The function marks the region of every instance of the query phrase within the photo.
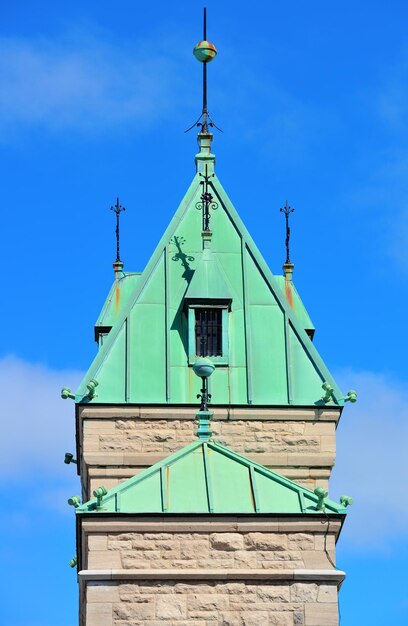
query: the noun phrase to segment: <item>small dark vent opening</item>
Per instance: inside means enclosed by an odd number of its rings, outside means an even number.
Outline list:
[[[195,308],[195,327],[196,349],[196,355],[204,357],[207,356],[222,356],[222,308]]]

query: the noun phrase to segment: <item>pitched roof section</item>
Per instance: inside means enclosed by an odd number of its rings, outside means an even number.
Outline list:
[[[287,280],[284,276],[276,275],[275,280],[284,294],[290,306],[296,315],[303,328],[313,336],[315,328],[305,307],[296,289],[294,284],[291,280]]]
[[[95,328],[102,327],[112,327],[126,304],[137,283],[142,273],[127,273],[123,272],[122,275],[116,278],[110,290],[107,298],[103,306],[95,324]]]
[[[189,301],[206,300],[231,300],[232,296],[223,274],[222,269],[218,263],[210,248],[204,248],[200,261],[197,268],[194,273],[187,290],[184,299]]]
[[[108,491],[102,500],[101,509],[96,509],[96,500],[92,500],[75,509],[77,514],[93,512],[119,513],[130,514],[134,513],[205,514],[319,514],[323,511],[317,509],[318,498],[313,492],[280,475],[213,441],[197,441]],[[326,514],[345,514],[347,509],[327,498],[324,502]]]
[[[313,406],[322,404],[322,384],[327,381],[334,389],[332,400],[333,404],[344,405],[343,396],[304,329],[304,324],[290,306],[278,282],[269,269],[216,176],[211,176],[209,185],[218,208],[211,216],[212,239],[211,243],[212,269],[207,269],[201,232],[202,216],[196,207],[202,192],[202,173],[205,163],[211,175],[215,158],[210,154],[208,136],[204,136],[196,159],[198,171],[190,187],[141,276],[133,286],[110,331],[77,391],[76,402],[87,401],[87,383],[94,378],[100,383],[92,403],[195,404],[199,385],[190,365],[193,359],[186,312],[186,293],[200,294],[201,277],[207,272],[208,280],[202,291],[203,295],[213,292],[229,293],[232,300],[228,317],[228,350],[228,362],[218,367],[209,381],[214,404],[286,406]]]

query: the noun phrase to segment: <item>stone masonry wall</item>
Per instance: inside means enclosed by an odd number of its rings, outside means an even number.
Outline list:
[[[214,532],[138,533],[134,532],[118,533],[92,533],[87,536],[88,547],[86,569],[193,569],[207,568],[224,570],[229,569],[326,569],[332,567],[324,548],[326,548],[333,562],[335,558],[335,534],[331,531],[325,535],[326,525],[322,525],[322,533],[308,532],[281,533],[263,532]]]
[[[338,626],[337,589],[336,584],[296,583],[286,583],[261,581],[255,585],[252,581],[238,582],[177,582],[173,581],[157,582],[140,581],[119,583],[97,582],[88,583],[87,587],[86,626],[291,626]]]

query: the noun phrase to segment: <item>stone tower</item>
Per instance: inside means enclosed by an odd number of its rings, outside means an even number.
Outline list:
[[[115,281],[94,327],[99,352],[75,394],[63,389],[63,396],[75,398],[78,471],[82,488],[82,506],[76,499],[77,557],[81,626],[234,626],[277,625],[334,626],[338,624],[337,592],[346,574],[335,567],[335,544],[346,516],[347,497],[339,505],[327,498],[328,479],[335,460],[335,430],[346,400],[355,398],[352,392],[344,398],[313,344],[314,327],[292,282],[292,264],[284,264],[284,276],[273,276],[216,176],[211,134],[205,117],[200,131],[195,177],[143,273],[125,272],[119,257],[114,265]],[[201,387],[201,408],[196,402]]]

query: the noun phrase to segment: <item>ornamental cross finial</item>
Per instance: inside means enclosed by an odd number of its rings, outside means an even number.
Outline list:
[[[214,176],[214,173],[208,176],[208,166],[206,163],[205,168],[205,174],[199,174],[204,180],[200,182],[203,187],[203,192],[200,197],[201,202],[196,203],[196,207],[198,210],[202,210],[202,232],[210,232],[210,209],[215,210],[218,208],[218,204],[215,202],[213,202],[213,195],[209,191],[209,179]]]
[[[285,214],[286,228],[286,237],[285,241],[286,251],[286,259],[285,263],[287,264],[291,264],[290,257],[289,243],[290,241],[290,232],[291,234],[289,223],[289,217],[290,213],[294,212],[295,209],[290,207],[287,200],[284,208],[280,208],[280,212],[282,212]]]
[[[126,210],[125,207],[122,207],[119,202],[119,198],[117,198],[117,200],[116,205],[110,207],[110,210],[114,211],[116,215],[116,262],[121,262],[120,255],[120,237],[119,222],[120,214],[121,212]]]

